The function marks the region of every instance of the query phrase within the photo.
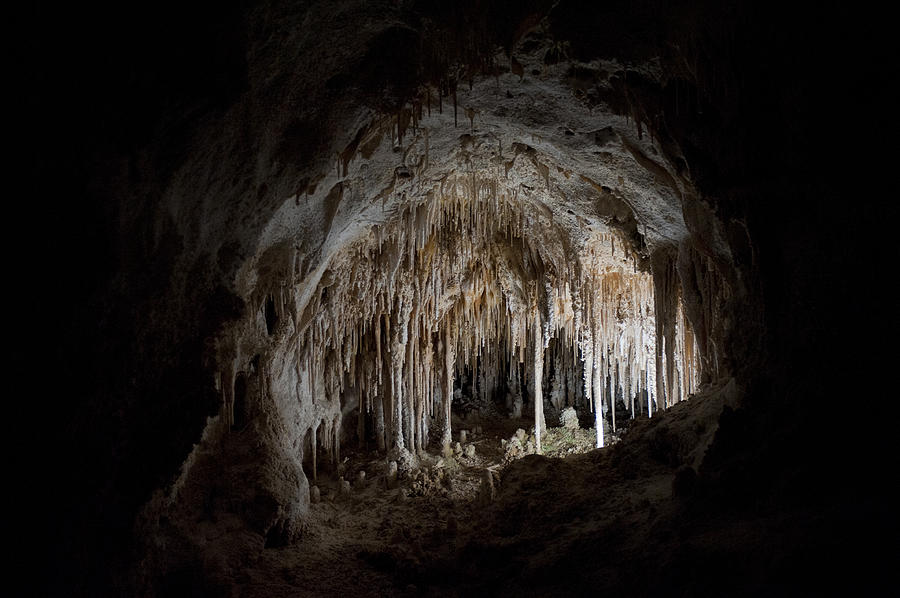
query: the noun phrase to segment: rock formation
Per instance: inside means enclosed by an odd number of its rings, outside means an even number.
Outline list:
[[[61,43],[32,48],[36,75],[27,87],[36,129],[29,137],[39,195],[52,205],[53,272],[62,272],[58,287],[73,295],[70,309],[48,308],[64,385],[53,433],[61,486],[69,489],[71,505],[54,532],[53,561],[66,562],[50,582],[56,592],[164,595],[234,578],[248,554],[297,542],[307,528],[311,505],[329,501],[320,477],[340,476],[342,502],[377,485],[343,470],[347,445],[379,452],[391,489],[427,460],[429,444],[480,459],[482,447],[454,441],[453,398],[464,378],[474,400],[503,402],[508,413],[533,417],[533,441],[518,437],[519,451],[541,453],[543,432],[567,406],[592,413],[597,448],[628,420],[654,418],[699,391],[729,396],[715,432],[703,429],[703,457],[678,460],[678,504],[729,504],[756,488],[767,508],[815,497],[829,469],[822,451],[846,402],[835,396],[839,373],[874,379],[884,371],[847,329],[872,331],[889,319],[858,306],[847,279],[870,282],[884,254],[876,210],[848,205],[833,179],[855,177],[857,154],[872,148],[818,122],[852,101],[823,83],[832,72],[869,80],[827,41],[841,19],[829,13],[807,44],[793,38],[808,27],[806,11],[783,9],[777,19],[754,3],[558,2],[274,2],[170,12],[48,15],[47,35]],[[851,477],[860,494],[832,499],[849,512],[879,495],[859,472]],[[875,433],[858,454],[886,455],[883,436]],[[503,493],[494,472],[486,473],[485,505]],[[856,148],[840,164],[825,150],[832,142]],[[868,386],[847,382],[847,387],[879,406]],[[664,446],[673,442],[656,428],[640,428]],[[545,462],[529,455],[514,466]],[[856,463],[855,452],[833,460]],[[774,564],[765,580],[780,580]],[[119,25],[101,28],[103,15]]]

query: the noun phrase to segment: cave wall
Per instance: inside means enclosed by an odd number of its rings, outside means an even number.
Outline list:
[[[132,544],[136,515],[161,487],[169,491],[222,401],[219,365],[230,354],[236,375],[267,345],[264,313],[248,346],[223,349],[212,344],[227,326],[259,310],[261,297],[238,293],[233,283],[242,264],[256,254],[274,210],[330,166],[365,120],[378,112],[395,110],[420,80],[437,80],[452,60],[474,63],[492,43],[511,49],[551,3],[498,3],[486,11],[473,2],[438,8],[414,3],[342,3],[340,12],[322,2],[300,7],[240,4],[229,10],[200,5],[187,11],[164,5],[128,12],[73,14],[40,5],[28,17],[37,34],[24,47],[33,62],[26,93],[36,126],[25,147],[32,158],[30,176],[53,207],[48,251],[71,306],[44,310],[61,337],[51,350],[60,372],[50,444],[59,456],[51,486],[67,488],[67,505],[50,516],[48,545],[60,572],[50,583],[77,592],[130,581],[119,576],[141,547]],[[872,180],[853,176],[879,159],[871,139],[855,140],[869,122],[832,127],[834,114],[877,116],[878,76],[852,62],[833,34],[861,22],[852,15],[804,7],[774,9],[764,3],[560,3],[550,10],[549,31],[579,61],[603,56],[628,66],[659,56],[661,79],[627,68],[612,78],[612,90],[594,98],[656,138],[698,193],[682,197],[684,222],[690,235],[670,258],[686,291],[686,309],[710,347],[703,350],[747,387],[749,406],[712,450],[709,468],[727,473],[735,462],[749,464],[733,483],[737,490],[763,483],[802,497],[819,489],[829,460],[852,474],[842,490],[862,496],[878,483],[852,467],[860,454],[884,454],[887,435],[875,433],[852,451],[822,455],[841,388],[865,395],[873,390],[872,378],[855,383],[847,372],[876,370],[865,351],[833,351],[887,321],[888,300],[855,310],[852,322],[838,316],[860,302],[852,280],[877,281],[884,257],[894,255],[877,223],[890,222],[894,209],[868,200]],[[270,353],[254,390],[275,404],[282,422],[295,417],[288,399],[261,389],[303,386],[284,365],[290,356]],[[302,484],[293,444],[275,461],[295,465],[273,475],[268,485]],[[320,220],[311,220],[307,230],[310,248],[322,243]],[[811,464],[802,476],[784,460]],[[279,506],[264,505],[264,529]],[[353,25],[373,21],[372,38]],[[339,49],[320,43],[328,37],[346,41]],[[830,151],[838,143],[854,151]]]

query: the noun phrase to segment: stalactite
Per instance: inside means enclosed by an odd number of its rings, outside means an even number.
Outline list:
[[[678,281],[675,266],[675,256],[670,252],[661,252],[654,254],[652,261],[656,318],[656,345],[657,397],[663,397],[666,408],[671,404],[675,370],[676,327],[678,295]],[[664,370],[664,377],[660,374]]]
[[[451,439],[451,407],[457,371],[470,373],[475,390],[488,402],[506,377],[509,395],[507,408],[515,412],[516,395],[528,391],[519,384],[519,363],[524,365],[534,395],[535,431],[539,451],[544,423],[542,392],[547,387],[551,406],[557,410],[574,403],[594,410],[597,446],[605,445],[604,423],[619,427],[615,411],[619,396],[633,417],[644,410],[642,393],[646,393],[646,413],[687,397],[698,385],[703,366],[688,313],[680,304],[679,278],[672,253],[654,255],[652,273],[636,270],[630,243],[603,227],[576,241],[554,223],[553,214],[543,203],[508,185],[501,167],[446,175],[418,199],[394,198],[403,208],[333,258],[303,310],[294,317],[297,340],[297,371],[305,374],[307,391],[314,401],[336,402],[347,384],[357,393],[357,432],[362,446],[366,435],[366,416],[370,413],[377,448],[425,450],[429,429],[439,429],[442,448],[449,450]],[[322,440],[339,459],[339,419],[328,419]],[[229,374],[224,372],[221,382],[227,390]]]
[[[312,461],[313,479],[313,483],[317,485],[317,446],[318,448],[317,439],[317,435],[318,421],[313,426],[311,430],[311,455]]]
[[[340,461],[340,431],[341,421],[339,415],[335,419],[332,424],[333,441],[334,451],[334,462],[339,465]]]

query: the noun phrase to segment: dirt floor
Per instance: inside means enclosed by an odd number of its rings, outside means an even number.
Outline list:
[[[415,571],[423,565],[425,554],[428,561],[449,559],[472,532],[473,512],[485,506],[481,495],[482,479],[487,468],[502,469],[506,452],[501,441],[514,436],[517,429],[532,429],[534,420],[493,417],[456,420],[455,427],[468,433],[465,447],[474,446],[475,456],[459,455],[443,459],[440,446],[432,442],[427,454],[420,457],[420,470],[389,489],[386,475],[387,465],[384,455],[376,452],[346,449],[340,470],[318,476],[321,501],[311,505],[307,528],[300,542],[292,546],[264,550],[258,561],[241,576],[242,596],[353,595],[379,595],[416,594],[420,591],[412,582],[404,583],[403,571]],[[339,473],[351,481],[351,491],[348,496],[340,493]],[[364,481],[360,481],[358,472],[365,472]],[[460,438],[456,431],[454,441]]]
[[[549,428],[544,435],[546,452],[556,456],[528,454],[531,421],[494,417],[454,421],[454,445],[462,429],[467,437],[452,457],[443,457],[434,443],[406,478],[388,484],[386,458],[377,452],[345,449],[340,467],[323,464],[317,481],[322,500],[311,505],[298,540],[286,546],[266,546],[234,516],[212,523],[201,512],[193,513],[196,544],[167,545],[163,553],[179,563],[204,546],[212,548],[191,573],[195,595],[255,597],[325,596],[753,596],[844,595],[864,587],[877,587],[891,570],[882,565],[888,552],[873,554],[872,547],[894,541],[886,526],[873,526],[870,522],[891,520],[893,504],[870,500],[851,485],[830,485],[841,492],[820,493],[805,462],[792,460],[785,444],[760,434],[746,412],[730,407],[733,386],[711,388],[651,418],[639,417],[608,438],[612,446],[592,450],[593,429]],[[351,482],[342,493],[340,475]]]
[[[551,427],[543,435],[544,456],[527,455],[533,442],[533,419],[471,416],[454,421],[454,444],[459,438],[459,430],[466,430],[466,441],[451,458],[440,457],[440,447],[433,443],[420,459],[420,470],[389,488],[385,456],[369,451],[345,450],[341,466],[317,478],[322,500],[312,506],[301,541],[290,546],[263,549],[255,561],[237,575],[238,596],[367,595],[454,595],[467,584],[482,585],[478,563],[470,563],[488,546],[502,555],[529,538],[529,529],[549,524],[559,528],[554,534],[566,535],[566,528],[578,525],[601,502],[605,517],[579,533],[587,533],[633,511],[636,504],[649,511],[653,503],[670,499],[674,473],[667,466],[657,475],[646,475],[644,464],[632,463],[632,482],[616,485],[596,469],[606,461],[608,449],[593,451],[594,430]],[[545,493],[568,489],[580,489],[573,502],[540,507],[533,501],[554,500]],[[476,570],[470,579],[458,579],[460,565]],[[349,494],[340,491],[340,475],[352,482]],[[486,470],[493,472],[494,492],[485,487]],[[515,574],[516,559],[504,566],[504,575]],[[616,443],[622,432],[607,437],[607,443]],[[510,450],[518,436],[523,450]]]

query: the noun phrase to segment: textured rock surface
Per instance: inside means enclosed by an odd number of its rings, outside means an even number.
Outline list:
[[[617,259],[653,275],[655,336],[675,339],[678,318],[691,321],[705,381],[737,380],[733,408],[724,412],[709,451],[691,456],[694,504],[725,519],[785,505],[810,504],[808,526],[772,523],[765,538],[817,546],[813,557],[766,564],[754,589],[822,569],[840,578],[843,547],[865,541],[883,510],[883,457],[889,455],[880,417],[869,436],[838,452],[834,436],[849,390],[878,406],[870,372],[884,370],[867,352],[834,349],[871,346],[861,334],[893,321],[889,298],[854,308],[895,250],[886,240],[896,210],[872,207],[869,172],[884,172],[876,142],[858,138],[879,115],[877,76],[843,46],[846,16],[747,4],[598,2],[518,3],[320,2],[141,10],[69,14],[35,10],[36,33],[24,50],[36,64],[27,83],[29,180],[49,213],[40,215],[52,253],[44,270],[55,273],[36,319],[48,319],[61,388],[52,390],[55,421],[48,431],[54,473],[44,496],[67,489],[66,507],[51,509],[52,591],[69,594],[172,594],[231,579],[249,555],[302,538],[314,469],[331,472],[341,463],[340,440],[353,399],[302,373],[298,333],[306,308],[340,283],[360,241],[373,245],[371,230],[409,227],[402,210],[449,180],[463,186],[472,173],[518,203],[517,212],[549,225],[530,229],[528,246],[566,264],[592,234],[618,237]],[[661,559],[658,580],[688,588],[680,558]],[[656,357],[654,388],[674,384]],[[670,456],[668,435],[660,433],[653,450]],[[539,477],[556,475],[536,456],[521,463],[541,463]],[[665,533],[647,536],[666,555]],[[831,471],[845,472],[844,484],[832,484]],[[616,577],[592,580],[616,590]],[[827,521],[820,538],[815,533],[817,517]]]

